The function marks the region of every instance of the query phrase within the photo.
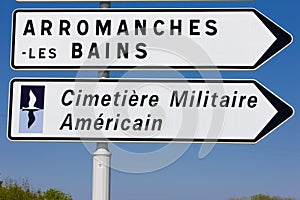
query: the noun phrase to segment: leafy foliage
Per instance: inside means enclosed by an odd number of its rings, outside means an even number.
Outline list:
[[[259,195],[254,195],[250,197],[233,198],[229,199],[231,200],[294,200],[296,199],[290,198],[284,198],[276,196],[271,196],[263,194],[257,194]]]
[[[40,189],[35,191],[31,188],[29,183],[28,180],[24,179],[19,184],[18,182],[11,179],[7,179],[6,181],[5,179],[3,186],[0,186],[0,200],[72,200],[72,197],[69,195],[64,193],[59,190],[55,189],[49,189],[44,192],[43,193]]]

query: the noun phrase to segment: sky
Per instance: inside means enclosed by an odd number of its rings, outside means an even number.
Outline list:
[[[157,158],[151,160],[147,159],[147,153],[152,152],[158,152],[165,147],[174,148],[174,155],[177,150],[185,149],[186,145],[178,144],[169,145],[155,144],[109,144],[110,148],[113,154],[112,159],[111,184],[111,200],[124,199],[132,200],[169,199],[176,200],[185,199],[194,200],[198,199],[223,200],[233,197],[249,196],[260,193],[290,197],[300,199],[300,144],[300,120],[298,111],[300,107],[299,88],[300,63],[299,59],[300,45],[299,41],[300,31],[299,21],[300,17],[299,9],[300,4],[297,0],[275,1],[256,0],[252,2],[128,2],[111,3],[113,8],[222,8],[251,7],[256,8],[293,35],[294,40],[292,44],[255,71],[241,72],[221,72],[221,78],[248,79],[256,79],[292,106],[296,112],[293,117],[257,144],[253,145],[229,144],[216,144],[203,159],[199,157],[200,148],[208,148],[212,146],[197,144],[192,144],[173,162],[165,165],[158,170],[147,173],[127,173],[139,167],[139,162],[145,162],[146,164],[163,166],[164,156],[157,153]],[[0,92],[0,180],[8,177],[16,179],[28,178],[34,188],[58,188],[65,192],[71,194],[75,200],[91,199],[92,189],[92,154],[95,144],[69,143],[12,142],[6,138],[9,80],[14,77],[92,77],[97,76],[92,72],[61,72],[15,71],[10,68],[11,16],[13,10],[17,8],[96,8],[100,6],[98,2],[90,3],[40,3],[22,3],[11,0],[2,0],[0,8],[0,45]],[[167,73],[147,73],[113,72],[110,77],[169,77],[174,75]],[[120,156],[120,149],[139,155],[135,162],[127,163],[126,157]],[[199,78],[199,74],[194,72],[182,72],[182,75],[188,78]],[[124,162],[128,168],[126,173],[123,167]],[[205,76],[215,75],[207,72]]]

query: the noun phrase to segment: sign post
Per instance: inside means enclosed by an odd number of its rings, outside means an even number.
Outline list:
[[[92,200],[110,200],[110,169],[111,155],[112,155],[108,148],[108,142],[100,142],[96,143],[96,150],[93,155],[93,177]],[[107,71],[100,71],[99,73],[99,77],[102,78],[109,78],[109,72]],[[107,7],[108,6],[104,3],[100,3],[101,7],[103,6]]]
[[[111,168],[110,170],[111,155],[112,155],[108,148],[108,142],[99,142],[97,143],[96,144],[96,150],[93,155],[93,177],[92,200],[110,200],[110,180],[111,182],[110,173]],[[99,73],[99,77],[102,78],[109,78],[109,71],[100,71]],[[110,8],[110,2],[100,2],[100,8]]]
[[[94,200],[109,200],[110,198],[110,164],[111,154],[108,149],[108,145],[107,141],[102,143],[97,143],[97,148],[93,155],[93,178],[92,199]]]

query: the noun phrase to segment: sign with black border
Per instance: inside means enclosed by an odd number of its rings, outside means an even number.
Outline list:
[[[12,141],[73,142],[98,142],[102,141],[117,142],[138,142],[167,143],[171,142],[180,143],[257,143],[294,114],[294,109],[255,80],[204,80],[192,79],[188,80],[180,79],[53,79],[38,78],[36,79],[22,78],[11,79],[9,98],[8,139]],[[76,126],[71,124],[68,115],[86,117],[95,111],[95,117],[117,116],[120,125],[122,116],[131,117],[145,116],[150,119],[149,113],[154,117],[162,117],[166,122],[162,127],[162,131],[152,132],[142,130],[132,133],[127,129],[108,128],[105,133],[103,124],[103,132],[107,137],[95,137],[95,133],[89,130],[85,132],[70,130]],[[102,107],[98,105],[91,109],[87,107],[81,107],[83,94],[112,95],[124,95],[124,90],[127,95],[138,95],[134,98],[146,96],[156,95],[160,98],[154,98],[146,106],[145,99],[142,107],[125,105],[121,106],[121,100],[113,105],[113,101],[106,97],[101,98]],[[221,97],[236,98],[235,108],[232,102],[222,109],[215,108],[216,99]],[[191,103],[183,105],[184,91],[196,100],[196,93],[203,96],[198,98],[198,107]],[[28,127],[32,125],[30,121],[30,115],[35,123],[42,123],[42,127],[38,126],[33,130],[28,131]],[[200,133],[196,131],[205,131],[211,126],[221,133]],[[240,97],[248,98],[248,102],[237,104]],[[99,123],[94,122],[94,127],[99,127]],[[44,129],[44,132],[38,133],[39,129]],[[212,123],[207,126],[206,120]],[[76,109],[75,102],[79,104]],[[179,133],[173,133],[176,129]],[[187,132],[191,130],[196,133]],[[162,137],[164,135],[172,137]],[[177,98],[177,102],[173,98]]]
[[[292,36],[287,32],[254,8],[223,9],[18,9],[13,12],[11,62],[11,67],[16,70],[146,70],[254,70],[262,65],[292,42]],[[145,36],[141,33],[146,29]]]

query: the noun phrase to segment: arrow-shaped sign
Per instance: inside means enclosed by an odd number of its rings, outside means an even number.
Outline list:
[[[256,69],[292,42],[292,36],[255,9],[123,9],[63,10],[34,10],[16,10],[13,15],[13,23],[11,64],[14,69],[63,70],[76,70],[101,69],[105,68],[121,70],[136,69],[160,69],[164,70],[172,68],[183,70],[251,70]]]
[[[169,79],[159,80],[139,79],[14,79],[11,82],[8,136],[10,140],[49,141],[99,141],[108,140],[116,142],[196,142],[203,143],[207,142],[226,143],[256,143],[293,115],[293,108],[287,104],[256,81],[252,80],[191,80]]]

